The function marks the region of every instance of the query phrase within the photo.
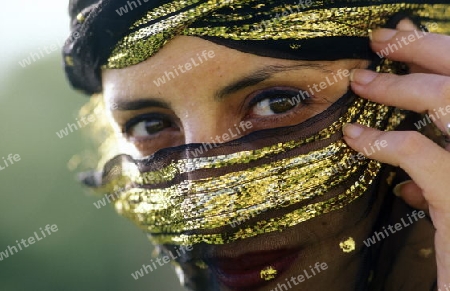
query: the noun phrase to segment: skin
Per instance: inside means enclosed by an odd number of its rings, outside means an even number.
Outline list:
[[[250,104],[251,100],[270,89],[283,88],[296,93],[324,80],[340,69],[353,70],[351,87],[360,96],[382,103],[422,112],[450,104],[449,83],[450,57],[438,50],[450,45],[449,37],[430,35],[389,56],[397,60],[403,60],[432,71],[438,75],[414,74],[403,77],[369,73],[376,78],[364,85],[362,81],[368,79],[367,62],[359,60],[342,60],[331,62],[310,62],[275,59],[247,54],[197,38],[180,36],[171,41],[153,57],[137,65],[118,70],[104,70],[103,75],[104,97],[108,108],[119,107],[111,112],[115,124],[143,157],[163,148],[190,143],[211,142],[212,138],[227,132],[242,121],[249,121],[254,125],[243,134],[259,130],[297,124],[323,111],[346,92],[351,80],[346,78],[320,91],[305,104],[300,104],[278,114],[274,113],[268,104],[260,101],[259,106]],[[450,229],[450,199],[444,197],[449,186],[445,175],[450,171],[450,155],[426,138],[414,132],[395,132],[383,133],[356,125],[344,129],[346,143],[360,152],[371,142],[386,139],[388,145],[373,153],[370,158],[401,167],[415,180],[402,187],[400,192],[406,201],[419,208],[428,208],[436,228],[436,250],[438,262],[439,287],[450,281],[450,249],[449,245]],[[179,261],[188,281],[196,275],[209,286],[215,286],[213,290],[232,290],[219,284],[213,273],[196,268],[195,260],[222,256],[233,257],[253,252],[275,248],[303,249],[292,268],[259,290],[269,290],[292,276],[296,276],[316,262],[327,262],[328,258],[333,257],[333,251],[322,247],[322,243],[339,244],[346,232],[345,225],[350,223],[367,237],[356,238],[362,240],[369,236],[370,225],[360,219],[365,215],[362,207],[358,208],[358,203],[365,204],[363,198],[353,204],[355,211],[335,211],[333,220],[337,223],[330,224],[327,215],[316,217],[314,224],[318,222],[324,227],[318,230],[308,221],[281,233],[272,233],[222,246],[200,245]],[[349,282],[332,290],[352,290],[354,280],[361,262],[356,254],[335,261],[323,276],[318,275],[308,280],[302,287],[309,286],[315,290],[328,290],[330,281]],[[153,81],[182,64],[188,63],[193,56],[204,51],[214,51],[215,57],[158,87]],[[265,78],[219,97],[217,93],[250,76],[255,77],[255,72],[271,73]],[[131,121],[144,114],[147,122],[164,123],[163,129],[148,134],[140,120],[127,128]],[[389,43],[377,41],[386,30],[374,31],[372,45],[375,51],[385,47]],[[442,61],[430,61],[436,55],[441,56]],[[163,251],[171,250],[171,246],[160,246]],[[196,290],[211,290],[198,285]],[[375,204],[372,213],[376,214],[379,209]],[[399,29],[410,29],[407,25]],[[412,58],[418,54],[422,58]],[[437,86],[429,86],[430,81]]]

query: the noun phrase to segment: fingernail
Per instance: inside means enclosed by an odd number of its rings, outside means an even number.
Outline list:
[[[342,129],[343,131],[344,136],[346,136],[354,139],[359,137],[365,129],[361,127],[361,126],[353,124],[347,123],[348,124],[344,124]]]
[[[378,29],[373,32],[372,31],[371,40],[374,42],[386,42],[391,39],[397,34],[397,30],[391,29],[381,28],[383,29]]]
[[[409,180],[402,182],[398,184],[394,187],[393,192],[395,196],[400,197],[401,195],[401,190],[404,185],[409,183],[413,180]]]
[[[372,71],[360,69],[353,69],[350,74],[350,81],[361,85],[366,85],[371,82],[377,77],[377,73],[376,73]]]

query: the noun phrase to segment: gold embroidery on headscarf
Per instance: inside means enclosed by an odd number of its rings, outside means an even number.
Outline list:
[[[355,7],[357,1],[348,1],[354,7],[322,8],[322,2],[318,1],[305,9],[296,9],[296,5],[282,4],[282,6],[272,8],[267,11],[257,11],[264,7],[253,0],[212,0],[196,5],[199,1],[190,0],[165,4],[149,12],[141,19],[135,22],[130,29],[130,33],[117,43],[104,68],[119,69],[142,62],[156,53],[164,44],[177,35],[221,37],[226,39],[241,40],[271,40],[284,39],[299,40],[326,37],[345,36],[368,37],[368,30],[384,25],[389,17],[400,11],[407,10],[416,16],[432,19],[437,25],[432,32],[439,33],[450,33],[450,24],[444,15],[450,15],[450,4],[412,4],[398,3]],[[192,23],[201,19],[206,16],[210,22],[212,18],[216,24],[203,27],[189,27]],[[239,5],[253,5],[254,14],[239,15]],[[289,13],[278,16],[275,22],[267,17],[273,17],[273,13],[278,11],[289,11]],[[223,8],[234,8],[236,12],[228,14],[216,13]],[[251,17],[267,16],[263,30],[260,17],[251,22]],[[245,19],[246,23],[232,26],[228,24],[231,20],[238,22]],[[271,1],[265,4],[277,3]]]

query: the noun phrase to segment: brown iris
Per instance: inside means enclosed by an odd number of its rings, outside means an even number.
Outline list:
[[[291,99],[293,98],[283,97],[278,97],[270,99],[269,104],[271,110],[275,113],[283,113],[295,107],[295,102]]]
[[[170,122],[166,120],[161,120],[161,119],[159,120],[153,120],[145,122],[145,128],[148,134],[154,134],[166,128],[171,126]]]

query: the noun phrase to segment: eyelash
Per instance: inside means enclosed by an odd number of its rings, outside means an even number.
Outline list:
[[[247,107],[249,111],[256,105],[260,102],[266,99],[274,99],[278,97],[287,98],[295,101],[290,103],[293,107],[285,112],[276,114],[271,115],[262,118],[271,118],[278,119],[287,117],[291,114],[295,113],[295,109],[299,107],[299,106],[304,107],[311,105],[313,96],[309,95],[309,93],[303,90],[287,87],[276,87],[255,92],[250,95],[249,101]]]
[[[254,105],[258,102],[274,95],[283,95],[286,97],[294,97],[302,94],[299,92],[303,92],[309,96],[308,98],[302,98],[302,101],[309,102],[311,97],[309,95],[306,91],[298,89],[278,87],[279,88],[273,88],[262,90],[256,92],[251,94],[250,96],[254,95],[256,96],[252,98],[248,105]]]
[[[130,119],[126,122],[122,128],[122,133],[128,138],[132,138],[131,133],[131,132],[136,125],[143,121],[157,120],[159,119],[160,120],[169,121],[173,127],[174,123],[169,115],[158,113],[146,113],[148,114],[143,114]]]

